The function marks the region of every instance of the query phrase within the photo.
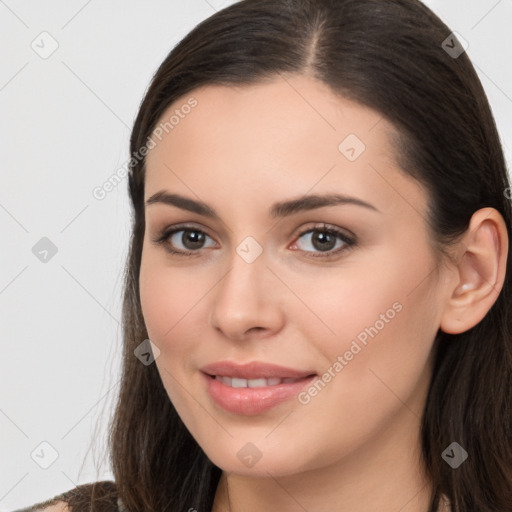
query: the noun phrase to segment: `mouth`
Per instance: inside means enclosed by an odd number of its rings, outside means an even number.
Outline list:
[[[228,412],[239,415],[253,416],[261,414],[295,397],[318,376],[315,372],[298,370],[270,364],[255,362],[242,365],[226,361],[213,364],[202,368],[201,372],[206,385],[206,390],[215,405]]]

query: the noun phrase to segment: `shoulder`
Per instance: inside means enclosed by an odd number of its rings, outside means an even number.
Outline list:
[[[78,512],[85,511],[104,512],[119,511],[119,505],[117,491],[115,483],[110,481],[101,481],[80,485],[54,497],[45,501],[35,504],[29,507],[13,511],[14,512]]]

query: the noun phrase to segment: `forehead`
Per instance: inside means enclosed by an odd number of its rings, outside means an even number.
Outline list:
[[[333,93],[328,86],[310,77],[300,76],[281,76],[268,82],[239,86],[209,85],[197,88],[177,100],[167,108],[157,124],[152,136],[155,145],[146,158],[146,197],[164,188],[177,187],[186,192],[187,187],[204,192],[214,187],[217,193],[222,186],[264,192],[270,187],[282,190],[286,185],[290,195],[305,193],[314,186],[316,190],[342,186],[358,193],[382,189],[382,178],[379,173],[389,173],[392,168],[397,172],[394,150],[389,135],[396,133],[393,126],[377,112]]]
[[[155,151],[151,151],[147,160],[149,164],[170,146],[179,146],[182,151],[198,145],[213,150],[224,143],[234,142],[232,150],[248,151],[272,147],[284,151],[299,139],[308,139],[312,144],[322,139],[337,155],[339,143],[349,134],[354,134],[367,145],[391,155],[386,134],[394,129],[378,112],[333,93],[328,86],[310,77],[292,76],[280,77],[260,83],[238,86],[209,85],[200,87],[174,101],[166,110],[155,126],[153,139],[166,138]],[[302,147],[306,151],[311,143]],[[295,146],[294,152],[301,151]]]

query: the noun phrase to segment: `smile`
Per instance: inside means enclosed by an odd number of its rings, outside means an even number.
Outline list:
[[[215,375],[211,375],[201,372],[205,387],[205,391],[216,406],[227,412],[238,415],[253,416],[263,414],[278,406],[295,398],[308,385],[315,379],[317,375],[312,375],[296,378],[288,377],[284,378],[274,377],[244,379],[246,378]]]

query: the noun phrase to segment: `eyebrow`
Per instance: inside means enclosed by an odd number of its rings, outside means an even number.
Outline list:
[[[374,206],[360,199],[354,197],[338,194],[326,194],[324,195],[310,195],[304,196],[294,199],[274,203],[269,212],[270,218],[284,217],[292,215],[302,211],[307,211],[323,207],[336,205],[340,204],[345,205],[349,204],[363,207],[378,212],[380,211]],[[213,219],[220,220],[220,217],[215,210],[203,202],[194,200],[177,194],[172,194],[165,191],[159,191],[150,197],[145,204],[148,205],[160,203],[173,206]]]

